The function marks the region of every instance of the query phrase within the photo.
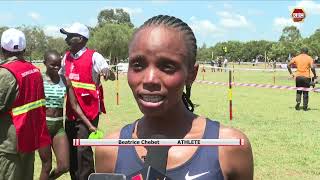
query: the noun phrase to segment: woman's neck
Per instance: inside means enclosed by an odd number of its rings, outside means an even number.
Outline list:
[[[58,84],[60,81],[60,76],[57,74],[51,74],[47,72],[46,73],[46,74],[50,79],[53,83]]]
[[[138,124],[137,129],[137,134],[138,138],[149,138],[153,135],[157,134],[161,134],[166,136],[169,138],[183,138],[191,129],[193,120],[196,118],[196,115],[191,112],[185,108],[183,104],[181,103],[178,108],[172,108],[170,112],[163,113],[163,116],[153,117],[144,116]]]

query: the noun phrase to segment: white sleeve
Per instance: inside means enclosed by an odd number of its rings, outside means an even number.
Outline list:
[[[92,57],[94,71],[99,74],[101,73],[102,69],[106,69],[105,68],[109,69],[109,66],[107,62],[107,58],[106,60],[102,55],[97,52],[94,52],[93,56]]]
[[[58,74],[64,76],[65,74],[65,62],[66,56],[65,54],[61,62],[61,67],[59,71],[58,70]]]

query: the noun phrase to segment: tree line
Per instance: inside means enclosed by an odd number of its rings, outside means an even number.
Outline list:
[[[121,59],[125,60],[128,56],[128,43],[130,40],[135,29],[130,19],[130,15],[122,9],[105,9],[100,12],[98,16],[98,24],[94,27],[89,27],[90,32],[90,36],[89,40],[87,44],[89,48],[92,48],[96,50],[113,63]],[[47,36],[42,28],[35,26],[27,26],[23,25],[16,28],[24,32],[26,37],[27,42],[27,46],[25,54],[26,59],[33,60],[42,60],[44,55],[45,51],[51,49],[55,49],[62,54],[68,49],[67,45],[64,38]],[[4,26],[5,27],[0,27],[0,37],[3,31],[9,28]]]
[[[261,60],[265,61],[265,56],[267,61],[273,61],[284,62],[288,60],[288,58],[296,56],[300,51],[301,47],[307,47],[309,50],[309,54],[314,57],[316,56],[320,56],[320,28],[315,31],[312,35],[306,38],[302,38],[300,31],[297,27],[293,26],[286,26],[282,31],[282,33],[278,41],[255,40],[247,42],[234,41],[220,42],[211,47],[206,47],[206,44],[203,44],[202,47],[198,48],[198,60],[203,61],[207,61],[215,58],[221,56],[226,56],[229,60],[234,61],[243,60],[241,61],[247,62],[260,57],[260,61]],[[224,49],[226,46],[226,52]]]
[[[312,35],[306,38],[302,38],[300,31],[294,26],[289,26],[284,28],[278,41],[255,40],[246,42],[234,41],[219,42],[212,46],[209,46],[204,43],[198,50],[197,61],[209,61],[218,57],[225,56],[231,61],[250,61],[258,57],[267,57],[267,60],[286,61],[290,55],[292,57],[297,54],[302,47],[308,47],[311,56],[320,56],[320,28],[315,31]],[[129,14],[122,9],[104,9],[98,15],[98,24],[94,27],[89,27],[90,31],[90,37],[88,43],[88,47],[96,50],[111,61],[112,65],[120,60],[126,61],[128,56],[128,44],[135,30]],[[42,28],[35,26],[21,26],[16,28],[21,30],[25,33],[27,41],[26,58],[32,60],[43,59],[44,52],[49,49],[55,49],[63,54],[67,50],[67,46],[63,38],[47,36]],[[8,27],[0,27],[0,36],[4,30],[8,29]]]

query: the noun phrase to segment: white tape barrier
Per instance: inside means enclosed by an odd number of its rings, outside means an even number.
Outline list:
[[[281,89],[294,90],[307,91],[311,92],[315,92],[319,93],[320,92],[320,88],[311,88],[299,87],[287,86],[277,85],[263,84],[245,83],[237,83],[233,82],[232,85],[236,86],[251,87],[263,88],[276,89]],[[228,86],[229,84],[230,83],[220,82],[215,82],[200,80],[198,80],[194,81],[197,83],[213,85],[219,85]]]
[[[208,70],[215,69],[230,70],[248,71],[263,71],[267,72],[282,71],[289,71],[286,69],[269,69],[253,68],[234,68],[230,67],[230,63],[227,68],[214,66],[208,65],[200,65],[200,69],[199,69],[201,73],[202,68],[205,67],[207,71]],[[297,69],[293,68],[291,69],[294,71]]]

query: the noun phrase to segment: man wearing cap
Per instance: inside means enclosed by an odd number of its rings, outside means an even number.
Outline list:
[[[48,131],[45,118],[45,100],[42,76],[39,69],[30,63],[24,60],[23,56],[26,46],[26,42],[25,35],[20,31],[12,28],[3,32],[1,38],[1,50],[5,61],[0,64],[0,147],[0,179],[13,180],[33,180],[34,156],[34,151],[40,148],[39,153],[43,163],[43,167],[51,163],[51,154],[49,154],[51,140]],[[52,167],[46,167],[41,170],[47,170]],[[43,162],[48,162],[47,164]]]
[[[85,115],[90,121],[94,127],[98,126],[100,112],[105,112],[103,100],[103,93],[102,86],[100,83],[100,75],[103,75],[105,80],[114,80],[115,78],[114,74],[109,70],[109,66],[103,56],[97,52],[86,47],[86,44],[89,38],[89,30],[85,25],[78,23],[74,23],[68,28],[64,29],[60,29],[60,32],[68,36],[64,39],[70,48],[64,56],[59,74],[64,76],[67,81],[66,85],[69,86],[71,85],[79,105],[80,105],[81,109]],[[82,146],[78,147],[72,146],[73,139],[87,139],[90,133],[96,131],[97,128],[88,127],[72,108],[69,101],[70,92],[69,94],[68,92],[66,109],[67,119],[65,126],[71,149],[70,150],[70,174],[72,179],[82,180],[86,180],[90,174],[94,172],[94,164],[93,153],[91,147]]]
[[[303,87],[308,88],[310,87],[311,79],[311,75],[310,70],[312,71],[313,75],[313,79],[317,78],[314,66],[312,56],[311,58],[308,54],[308,49],[304,47],[304,48],[301,49],[301,54],[295,57],[287,64],[287,68],[290,74],[293,78],[295,78],[296,83],[296,87]],[[303,93],[303,110],[306,111],[308,110],[308,101],[309,97],[308,95],[308,91],[300,91],[298,90],[296,94],[296,104],[295,108],[296,110],[300,110],[301,96]],[[293,74],[291,68],[291,64],[295,64],[297,68],[296,74]]]

